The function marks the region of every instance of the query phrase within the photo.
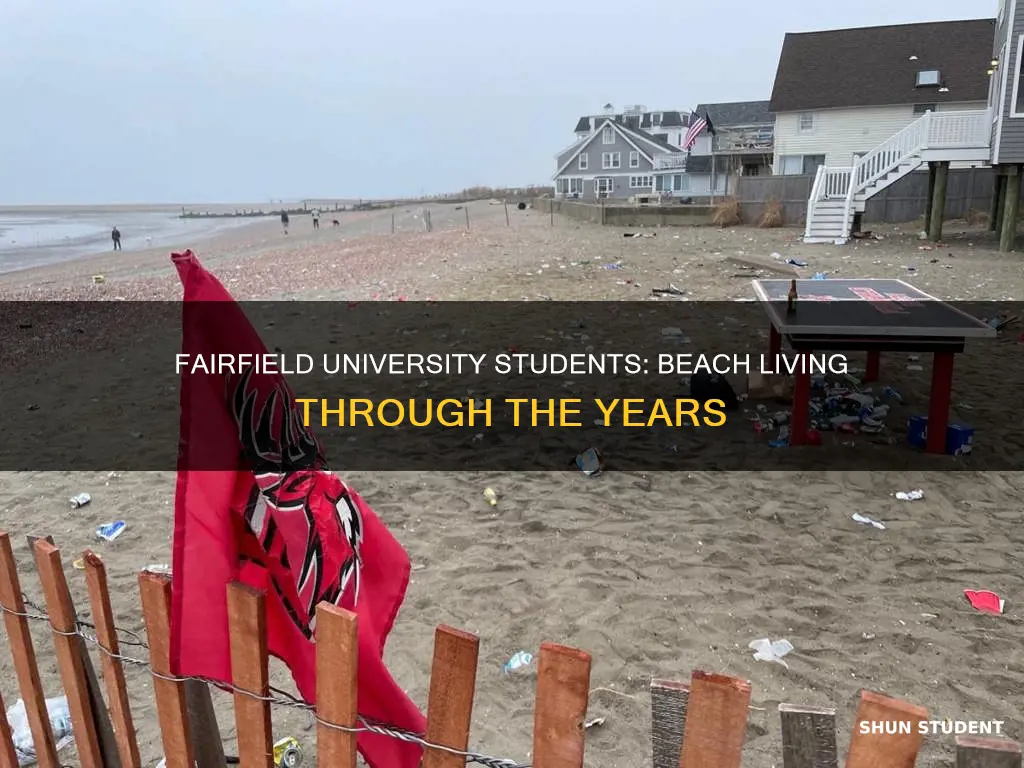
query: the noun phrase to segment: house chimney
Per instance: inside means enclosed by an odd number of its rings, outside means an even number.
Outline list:
[[[606,115],[614,114],[614,106],[610,103],[606,103],[603,108]]]

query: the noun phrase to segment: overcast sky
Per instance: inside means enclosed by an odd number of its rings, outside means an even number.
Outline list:
[[[815,0],[650,0],[640,3],[611,0],[277,0],[0,0],[0,204],[175,202],[247,202],[308,197],[374,197],[453,191],[469,186],[546,184],[554,170],[554,154],[571,142],[577,116],[601,111],[602,104],[644,104],[653,109],[687,109],[699,102],[768,99],[784,32],[995,16],[997,0],[859,0],[855,3]]]

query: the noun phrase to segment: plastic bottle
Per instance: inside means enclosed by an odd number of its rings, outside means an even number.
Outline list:
[[[532,662],[533,656],[530,652],[518,651],[504,664],[503,669],[504,673],[507,674],[527,669]]]

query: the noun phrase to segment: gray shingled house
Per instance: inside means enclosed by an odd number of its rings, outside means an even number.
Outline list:
[[[726,195],[733,191],[733,177],[741,175],[771,175],[774,127],[774,120],[769,110],[769,101],[748,101],[697,105],[696,115],[709,117],[715,135],[705,130],[697,138],[689,154],[687,165],[686,193],[697,197]]]
[[[607,198],[630,199],[649,199],[662,193],[656,191],[657,177],[661,175],[679,175],[685,167],[686,157],[680,146],[688,126],[687,115],[678,111],[649,111],[643,106],[634,106],[617,114],[610,105],[606,105],[604,114],[581,117],[575,126],[576,141],[556,155],[555,192],[558,197],[592,200]]]
[[[929,208],[940,213],[930,221],[933,236],[941,235],[941,217],[948,168],[958,165],[986,165],[997,159],[999,127],[1013,122],[998,116],[996,93],[1008,92],[1005,70],[999,85],[992,53],[994,37],[999,44],[996,19],[973,20],[873,27],[791,34],[785,36],[770,104],[775,117],[774,165],[776,174],[814,174],[814,184],[808,201],[805,242],[845,242],[871,196],[915,170],[929,170],[935,203]],[[1020,160],[1024,163],[1024,140]]]

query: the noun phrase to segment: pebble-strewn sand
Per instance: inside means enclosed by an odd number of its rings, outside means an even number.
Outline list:
[[[481,635],[481,655],[471,743],[482,752],[529,761],[533,679],[502,676],[501,665],[513,652],[550,640],[587,649],[594,657],[590,716],[607,718],[587,739],[588,767],[646,766],[650,762],[648,685],[651,676],[686,679],[693,667],[746,677],[755,691],[744,764],[756,768],[781,765],[777,703],[837,706],[842,753],[848,740],[857,693],[863,686],[924,705],[938,718],[1005,719],[1010,736],[1024,738],[1024,671],[1019,618],[1022,473],[853,473],[840,468],[819,473],[612,473],[591,480],[577,474],[396,472],[342,474],[363,493],[408,549],[414,564],[413,582],[386,653],[397,679],[425,706],[434,625],[443,622]],[[810,262],[806,273],[902,278],[942,298],[1005,299],[1024,297],[1019,254],[999,255],[986,235],[949,224],[946,245],[923,251],[913,226],[879,232],[885,239],[842,247],[801,245],[795,230],[663,229],[653,238],[624,239],[621,232],[510,209],[508,227],[503,206],[475,203],[467,232],[463,210],[433,205],[434,233],[424,233],[419,209],[397,211],[393,236],[391,211],[346,215],[336,230],[327,218],[317,235],[299,220],[286,240],[276,222],[259,223],[194,249],[239,298],[519,300],[636,300],[671,282],[694,299],[750,298],[750,275],[725,257],[798,258]],[[84,547],[96,548],[106,561],[118,623],[142,634],[135,581],[137,568],[169,561],[174,473],[0,472],[0,527],[12,534],[25,593],[42,600],[24,535],[49,532],[64,549],[72,592],[86,614],[85,579],[69,563]],[[164,251],[94,259],[0,278],[0,298],[177,299],[179,287]],[[144,762],[151,766],[162,754],[150,680],[144,671],[130,667],[128,677]],[[786,637],[795,645],[788,668],[754,661],[746,643],[763,636]],[[275,733],[296,735],[313,758],[314,734],[308,716],[284,708],[274,712]],[[993,618],[971,611],[962,589],[992,589],[1007,598],[1007,615]],[[43,682],[52,696],[60,689],[48,631],[42,624],[34,632]],[[0,650],[0,692],[8,706],[18,697],[7,648]],[[950,765],[951,738],[929,739],[922,765]],[[119,517],[128,521],[128,530],[112,545],[94,541],[95,526]],[[234,750],[231,699],[215,694],[228,751]],[[66,499],[82,490],[93,494],[92,505],[72,513]],[[887,522],[884,532],[851,522],[853,511]],[[890,493],[924,488],[925,500],[902,504]],[[502,496],[494,509],[481,498],[485,486]],[[955,400],[985,399],[986,393],[957,390]],[[287,673],[275,666],[274,684],[289,688]]]

